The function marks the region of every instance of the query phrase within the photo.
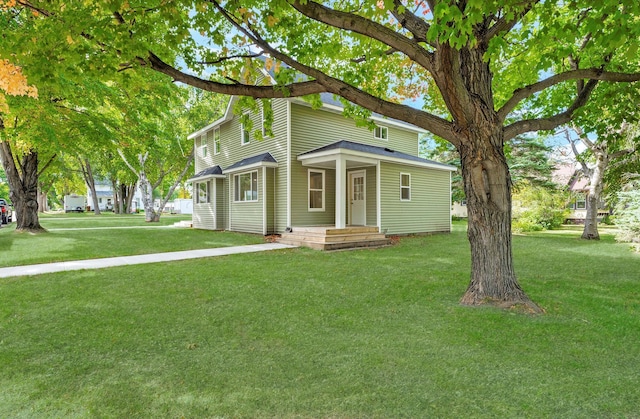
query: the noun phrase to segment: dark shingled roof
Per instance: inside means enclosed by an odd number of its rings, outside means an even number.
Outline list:
[[[189,179],[194,179],[208,176],[213,175],[222,175],[222,170],[219,165],[216,165],[203,170],[197,173],[191,178]]]
[[[349,141],[344,140],[300,154],[299,156],[331,150],[338,149],[344,149],[367,153],[388,157],[397,158],[416,162],[425,163],[442,166],[442,167],[451,168],[451,166],[446,164],[426,159],[400,152],[387,148],[362,144]]]
[[[277,163],[274,157],[269,153],[266,153],[247,158],[240,161],[224,169],[225,172],[231,170],[237,169],[246,166],[262,162]]]

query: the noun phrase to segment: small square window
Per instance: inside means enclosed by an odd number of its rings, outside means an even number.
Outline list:
[[[388,128],[386,127],[380,126],[376,126],[374,130],[374,137],[375,139],[388,140]]]

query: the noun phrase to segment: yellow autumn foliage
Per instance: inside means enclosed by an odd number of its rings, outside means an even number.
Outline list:
[[[5,59],[0,59],[0,112],[6,113],[9,111],[5,96],[5,94],[13,96],[27,96],[37,98],[38,94],[36,86],[28,86],[26,77],[22,72],[21,67],[15,65]]]

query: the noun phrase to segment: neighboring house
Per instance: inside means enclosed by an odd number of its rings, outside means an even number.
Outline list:
[[[367,226],[379,233],[402,234],[450,231],[451,182],[450,175],[454,167],[418,157],[418,134],[424,131],[406,123],[374,116],[375,130],[356,126],[354,121],[343,116],[341,104],[330,95],[322,94],[323,105],[319,110],[298,99],[274,99],[267,102],[273,114],[272,136],[259,140],[252,134],[257,130],[264,132],[264,110],[246,114],[252,122],[251,133],[232,110],[237,99],[231,98],[224,117],[190,135],[196,146],[195,175],[189,181],[193,183],[193,226],[200,229],[227,230],[265,234],[279,234],[304,227],[327,226],[338,229],[356,226]]]
[[[111,182],[106,179],[95,179],[95,183],[96,195],[98,199],[98,206],[101,211],[114,211],[115,196]],[[133,212],[142,207],[142,197],[138,187],[136,187],[132,201],[132,206],[131,211]],[[91,189],[87,187],[87,206],[90,212],[95,210],[93,202]]]
[[[586,206],[586,197],[588,193],[589,183],[589,179],[583,176],[578,164],[576,163],[561,163],[556,165],[553,175],[554,182],[559,185],[566,185],[567,190],[571,193],[571,198],[567,205],[570,213],[565,220],[565,223],[574,224],[583,224],[585,220],[587,211]],[[598,203],[598,218],[600,219],[610,213],[603,200]]]
[[[451,214],[453,217],[466,218],[468,217],[468,213],[467,209],[466,200],[461,200],[463,201],[456,201],[452,203],[451,210]]]
[[[112,211],[114,202],[115,201],[111,183],[110,181],[103,179],[95,179],[94,184],[95,182],[96,195],[98,199],[98,206],[101,211]],[[90,211],[94,211],[95,209],[93,201],[91,189],[87,187],[87,205]]]

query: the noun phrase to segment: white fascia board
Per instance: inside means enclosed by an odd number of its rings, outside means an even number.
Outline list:
[[[270,162],[258,162],[252,164],[240,167],[235,168],[230,170],[226,169],[222,171],[224,175],[232,173],[242,172],[255,170],[255,169],[263,167],[269,167],[276,168],[278,167],[278,163]]]
[[[306,155],[300,156],[297,159],[303,163],[303,165],[315,164],[329,160],[334,160],[339,155],[343,155],[347,157],[352,157],[358,161],[362,160],[371,159],[371,161],[377,161],[377,160],[411,166],[429,168],[439,170],[444,170],[452,172],[457,170],[456,167],[447,165],[445,166],[438,164],[427,162],[421,162],[409,160],[401,158],[385,156],[371,153],[345,149],[332,149]]]
[[[191,140],[192,139],[203,134],[213,128],[220,125],[225,122],[229,121],[233,118],[233,114],[232,109],[233,105],[236,101],[237,98],[234,96],[232,96],[229,101],[223,117],[200,129],[188,135],[187,139]]]
[[[193,178],[187,179],[186,183],[200,182],[201,181],[212,179],[226,179],[226,175],[205,175],[207,176],[202,176],[197,178]]]

